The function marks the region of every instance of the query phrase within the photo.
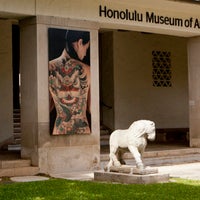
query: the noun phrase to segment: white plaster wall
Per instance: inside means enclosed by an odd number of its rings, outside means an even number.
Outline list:
[[[104,86],[107,95],[111,98],[112,94],[107,92],[113,89],[114,97],[114,108],[113,106],[114,117],[113,126],[115,129],[120,128],[126,128],[134,121],[140,119],[149,119],[155,121],[157,128],[182,128],[189,127],[188,94],[188,82],[187,59],[187,39],[162,35],[148,34],[143,34],[139,32],[129,32],[113,31],[113,46],[108,47],[106,48],[102,47],[102,51],[111,52],[106,50],[113,47],[113,55],[108,55],[113,57],[113,66],[114,79],[112,83]],[[172,78],[172,87],[152,87],[153,80],[152,77],[152,50],[168,51],[171,52]],[[105,124],[109,124],[113,119],[103,118]],[[112,74],[109,75],[102,75],[108,80]],[[110,43],[110,36],[106,38]]]
[[[13,107],[12,76],[12,25],[11,21],[7,20],[0,20],[0,78],[0,100],[1,98],[0,109],[1,112],[0,117],[0,144],[6,140],[12,137],[13,131]]]
[[[157,128],[183,128],[189,126],[188,120],[189,116],[188,109],[188,83],[187,60],[187,40],[184,38],[173,37],[161,35],[149,34],[143,34],[139,32],[116,32],[114,34],[114,82],[115,120],[115,128],[124,128],[129,126],[134,120],[141,119],[149,119],[155,121]],[[168,51],[171,52],[172,81],[172,87],[152,87],[152,50]]]

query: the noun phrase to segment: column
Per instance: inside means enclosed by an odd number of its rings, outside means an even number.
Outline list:
[[[188,64],[189,84],[189,113],[190,133],[190,146],[193,147],[200,147],[200,55],[199,57],[200,51],[200,37],[197,37],[189,39],[188,44]]]
[[[37,90],[38,92],[37,71],[37,30],[34,17],[31,19],[26,19],[20,22],[20,61],[21,83],[21,120],[22,142],[22,147],[21,154],[22,158],[27,158],[31,159],[33,165],[38,165],[38,109]]]

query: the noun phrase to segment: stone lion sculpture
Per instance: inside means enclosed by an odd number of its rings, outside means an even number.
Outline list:
[[[155,130],[155,124],[153,121],[147,120],[140,120],[133,122],[129,128],[125,130],[115,130],[110,136],[109,144],[110,146],[110,153],[109,157],[110,159],[108,164],[105,168],[105,171],[110,171],[110,166],[120,167],[124,162],[121,158],[122,154],[128,150],[130,151],[135,159],[136,163],[136,167],[140,170],[144,170],[144,165],[142,159],[142,155],[145,150],[147,143],[147,139],[151,141],[155,140],[156,133]]]

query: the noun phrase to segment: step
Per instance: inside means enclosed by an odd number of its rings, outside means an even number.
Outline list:
[[[13,133],[14,138],[21,138],[21,132],[19,133]]]
[[[154,166],[173,165],[180,164],[191,163],[200,162],[200,154],[194,155],[186,155],[180,156],[182,155],[176,156],[159,157],[155,158],[144,158],[143,161],[146,167],[147,166]],[[126,160],[126,164],[133,165],[135,165],[136,164],[134,159],[128,159],[130,160]]]
[[[100,138],[100,143],[101,147],[103,145],[109,145],[109,141],[110,135],[101,135]]]
[[[101,140],[100,143],[101,146],[109,146],[109,141],[103,140]]]
[[[21,144],[19,143],[17,144],[9,144],[8,147],[8,151],[20,151],[21,149]]]
[[[31,161],[26,159],[18,159],[14,160],[0,160],[0,169],[8,169],[12,168],[25,167],[29,167],[31,163]]]
[[[21,127],[14,127],[13,129],[13,133],[21,133]]]
[[[20,123],[21,119],[20,121],[20,118],[13,118],[13,122],[16,123]]]
[[[193,155],[195,154],[200,155],[200,148],[180,148],[182,149],[166,150],[149,151],[144,152],[143,157],[144,158],[152,158],[169,156],[186,155],[188,154]],[[100,158],[102,161],[110,159],[109,158],[109,153],[104,153],[106,154],[102,154],[101,153]],[[132,154],[129,152],[128,152],[124,154],[124,159],[132,159]]]
[[[102,135],[106,135],[110,136],[110,134],[109,130],[105,129],[101,129],[100,133],[101,137]]]
[[[100,135],[100,139],[102,140],[106,140],[109,141],[110,137],[111,136],[106,134],[104,135]]]
[[[5,177],[5,176],[9,177],[16,176],[28,176],[35,175],[39,173],[39,168],[34,166],[31,166],[31,161],[26,159],[16,159],[12,160],[1,160],[0,163],[0,177]]]
[[[177,164],[189,163],[196,162],[200,162],[200,148],[184,148],[186,149],[171,150],[167,150],[153,151],[145,152],[143,156],[143,161],[145,165],[152,166],[168,165]],[[135,161],[131,153],[125,153],[124,155],[124,159],[127,164],[130,164],[135,165]],[[101,162],[101,165],[104,166],[108,163],[109,159],[109,154],[107,153],[105,154],[101,154],[100,158]]]
[[[16,112],[20,112],[20,108],[14,108],[13,110],[14,114]]]
[[[22,127],[20,126],[22,125],[18,122],[14,122],[14,128]]]
[[[13,118],[20,118],[21,114],[19,113],[13,113]]]
[[[4,169],[0,169],[0,177],[6,177],[21,176],[30,176],[37,175],[39,172],[39,168],[37,167],[30,166],[28,167],[22,167],[12,168]]]
[[[15,139],[14,137],[14,144],[16,145],[20,145],[20,151],[21,149],[21,138],[16,137]]]

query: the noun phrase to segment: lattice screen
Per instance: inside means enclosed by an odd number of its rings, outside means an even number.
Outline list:
[[[154,51],[156,50],[152,51],[152,63],[153,71],[152,69],[153,86],[156,87],[170,87],[172,86],[171,79],[172,75],[171,66],[171,53],[167,51]]]

